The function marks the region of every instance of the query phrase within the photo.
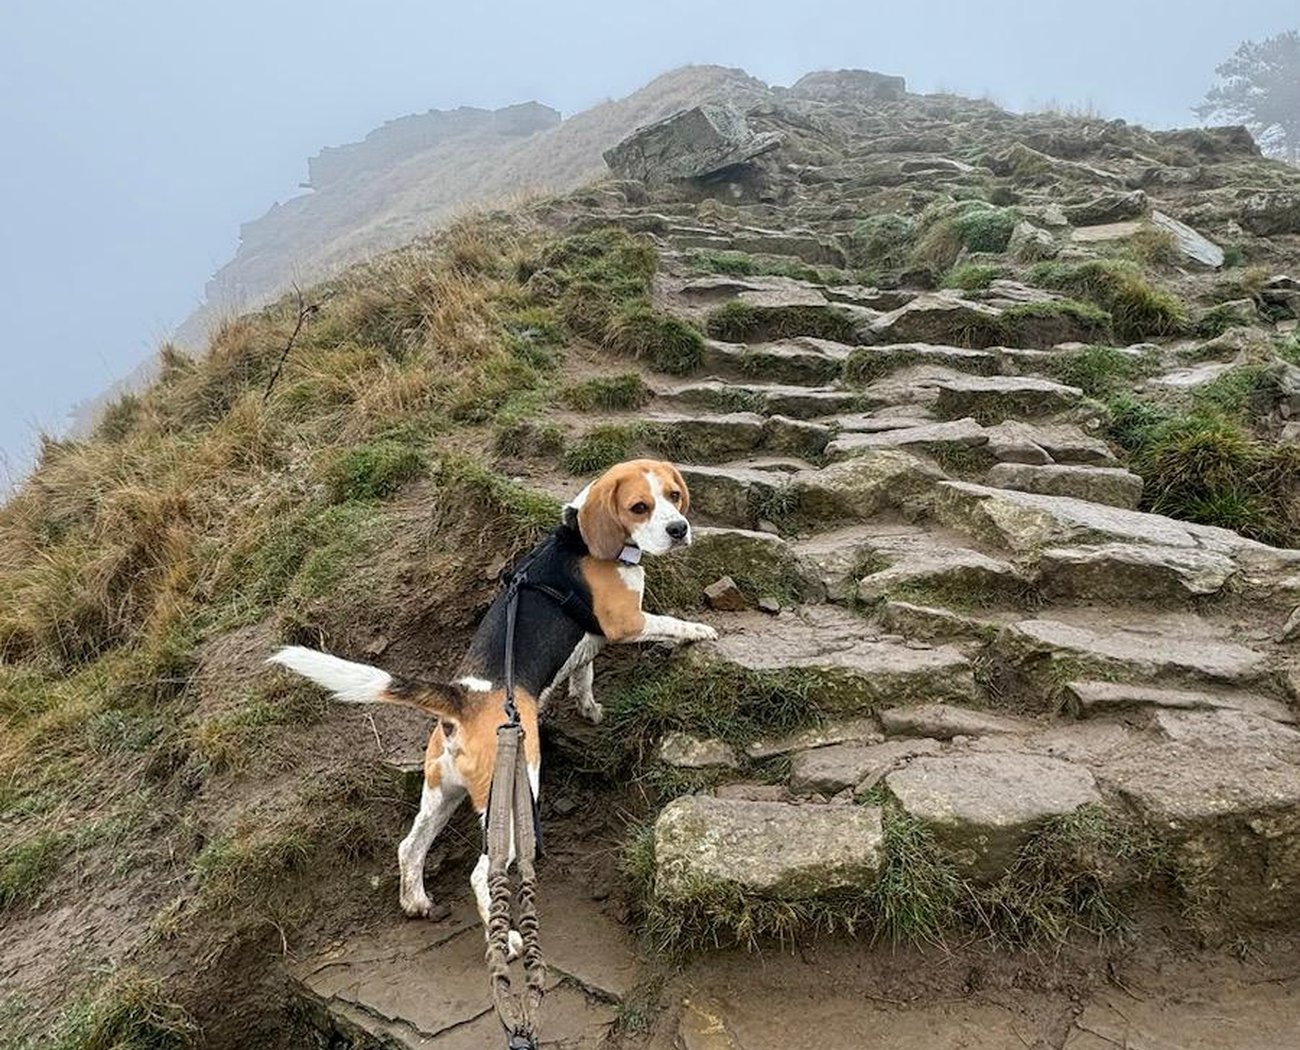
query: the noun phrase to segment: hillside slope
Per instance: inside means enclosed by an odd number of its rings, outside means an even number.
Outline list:
[[[408,773],[427,725],[401,713],[343,710],[261,663],[273,645],[298,640],[406,672],[448,668],[509,559],[554,522],[560,501],[613,461],[650,452],[683,464],[698,532],[692,549],[651,569],[647,604],[716,623],[721,639],[675,655],[652,651],[602,656],[597,687],[607,718],[593,728],[560,704],[544,726],[542,935],[556,978],[543,1025],[567,1046],[768,1046],[886,1037],[902,1050],[954,1043],[1089,1048],[1152,1032],[1189,1042],[1216,1024],[1272,1046],[1296,1042],[1295,917],[1300,898],[1299,660],[1300,175],[1266,161],[1236,128],[1155,134],[1116,122],[1007,114],[988,104],[949,97],[870,98],[843,74],[817,77],[749,108],[750,127],[782,136],[780,148],[714,179],[658,186],[608,181],[457,224],[291,298],[222,327],[203,357],[164,351],[156,384],[113,405],[92,439],[47,445],[35,475],[0,512],[0,978],[0,1032],[19,1046],[245,1046],[476,1046],[493,1035],[466,877],[478,841],[472,819],[453,821],[429,866],[432,922],[400,918],[392,853],[411,811]]]

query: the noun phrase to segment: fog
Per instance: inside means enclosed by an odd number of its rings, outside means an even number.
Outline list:
[[[1190,109],[1211,83],[1214,68],[1239,42],[1295,27],[1295,0],[1061,3],[1053,0],[895,3],[750,0],[744,4],[572,2],[444,5],[425,0],[227,2],[0,0],[0,366],[0,450],[16,473],[28,462],[38,427],[57,432],[71,403],[94,396],[149,355],[201,299],[205,278],[235,253],[239,224],[298,191],[307,157],[324,145],[356,140],[387,118],[462,104],[493,107],[535,98],[569,114],[607,98],[627,94],[666,69],[694,61],[739,66],[771,83],[789,83],[812,68],[864,67],[906,76],[911,90],[986,95],[1014,110],[1056,101],[1158,127],[1194,123]]]

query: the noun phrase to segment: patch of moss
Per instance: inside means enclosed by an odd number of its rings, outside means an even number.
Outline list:
[[[908,216],[897,213],[885,213],[860,220],[854,227],[851,237],[851,250],[855,263],[876,272],[902,269],[907,263],[908,256],[917,236],[917,226],[915,220]]]

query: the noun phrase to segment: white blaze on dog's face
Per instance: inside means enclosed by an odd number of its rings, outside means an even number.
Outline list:
[[[570,506],[577,510],[578,527],[590,551],[596,558],[616,559],[625,545],[634,545],[647,554],[657,555],[691,542],[691,532],[685,513],[689,505],[689,493],[680,473],[669,463],[652,460],[638,460],[616,465],[585,489]]]

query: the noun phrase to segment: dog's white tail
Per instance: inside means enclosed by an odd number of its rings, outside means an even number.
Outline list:
[[[386,672],[374,667],[341,659],[323,652],[299,646],[287,646],[279,650],[268,659],[268,663],[276,663],[292,670],[330,691],[337,700],[348,703],[365,704],[385,702],[392,699],[386,694],[394,679]]]

